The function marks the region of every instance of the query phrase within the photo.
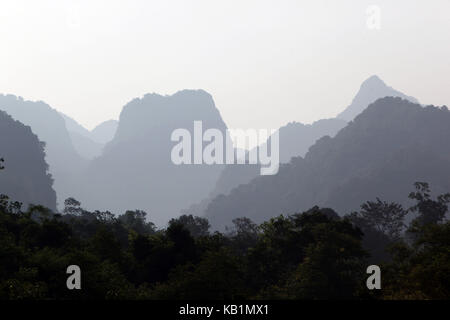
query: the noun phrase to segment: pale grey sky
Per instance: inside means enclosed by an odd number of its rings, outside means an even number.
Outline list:
[[[450,0],[415,1],[391,0],[386,1],[256,0],[123,0],[41,1],[0,0],[0,93],[12,93],[30,100],[43,100],[90,128],[105,120],[118,117],[123,105],[133,98],[151,92],[170,94],[182,89],[204,89],[211,93],[228,126],[232,128],[276,128],[294,120],[306,123],[322,118],[335,116],[349,104],[362,81],[376,73],[389,85],[428,104],[450,105]],[[366,8],[373,4],[380,8],[380,29],[368,29]]]

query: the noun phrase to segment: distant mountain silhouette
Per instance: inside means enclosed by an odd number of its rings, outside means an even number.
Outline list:
[[[279,129],[280,155],[280,163],[288,163],[292,157],[299,156],[304,156],[310,146],[314,144],[316,140],[326,135],[334,136],[337,132],[345,126],[348,122],[338,119],[323,119],[310,124],[304,124],[296,122],[289,123]],[[221,194],[226,195],[234,188],[242,184],[248,183],[253,179],[260,175],[260,166],[247,164],[244,165],[234,164],[225,167],[220,176],[213,191],[209,194],[208,198],[204,199],[199,203],[192,206],[182,212],[186,214],[203,215],[209,203],[217,196]]]
[[[387,96],[398,97],[408,100],[414,103],[419,103],[415,98],[406,95],[388,86],[377,76],[373,75],[363,82],[358,92],[354,98],[351,104],[342,112],[336,118],[342,119],[346,121],[351,121],[366,108],[370,104],[379,99]]]
[[[104,144],[96,142],[87,136],[82,135],[76,132],[69,132],[73,145],[78,154],[84,158],[90,160],[101,155],[104,145]]]
[[[30,204],[41,205],[45,206],[56,211],[56,194],[52,187],[52,180],[51,175],[47,173],[48,166],[45,160],[44,146],[33,133],[30,128],[15,120],[4,111],[0,111],[0,158],[4,158],[4,170],[0,170],[0,193],[9,196],[10,200],[22,202],[26,207]]]
[[[79,155],[86,159],[90,160],[99,156],[102,152],[104,146],[107,142],[111,141],[116,131],[118,122],[115,120],[106,121],[100,124],[91,131],[89,131],[72,118],[62,113],[60,113],[63,117],[73,145]]]
[[[91,132],[80,124],[75,120],[69,116],[61,112],[60,111],[60,115],[64,118],[66,127],[69,132],[70,133],[74,132],[81,136],[88,137],[90,138],[91,134]]]
[[[304,156],[310,146],[314,144],[316,140],[326,135],[334,136],[337,132],[345,126],[348,122],[338,119],[323,119],[310,124],[305,124],[294,122],[289,123],[279,129],[280,153],[280,163],[288,163],[292,157],[300,156]],[[216,194],[227,194],[231,189],[240,184],[246,183],[260,174],[259,169],[259,165],[252,166],[246,165],[228,165],[224,170],[217,184]],[[242,172],[246,169],[250,171],[247,173]]]
[[[53,186],[57,193],[58,202],[61,206],[65,199],[70,196],[76,189],[75,179],[79,176],[83,167],[87,164],[78,154],[74,148],[66,126],[64,118],[54,109],[45,103],[41,101],[34,102],[25,100],[21,97],[17,97],[13,95],[0,95],[0,109],[5,111],[15,119],[26,125],[31,127],[32,132],[37,135],[39,140],[45,142],[46,161],[49,166],[49,170],[54,180]]]
[[[104,146],[104,144],[96,142],[92,139],[92,133],[81,125],[76,121],[70,117],[62,113],[59,114],[64,118],[66,127],[67,129],[73,145],[78,154],[85,159],[89,160],[94,158],[100,155]]]
[[[119,122],[116,120],[109,120],[104,122],[103,122],[97,126],[90,132],[91,134],[90,136],[92,140],[98,143],[105,144],[111,141],[114,137],[115,133],[116,133]]]
[[[226,126],[211,96],[203,90],[183,90],[171,96],[163,96],[156,94],[148,94],[140,99],[134,99],[125,106],[121,113],[118,127],[113,140],[106,145],[102,155],[92,161],[86,174],[85,191],[79,198],[84,206],[95,209],[107,209],[115,213],[121,213],[129,209],[142,209],[148,212],[151,221],[161,224],[178,215],[181,209],[206,197],[213,187],[224,165],[174,165],[171,159],[171,149],[178,143],[170,141],[173,130],[180,128],[189,129],[193,138],[193,125],[196,120],[203,120],[203,130],[216,127],[226,136]]]
[[[233,189],[228,196],[219,195],[207,206],[206,215],[217,229],[230,223],[233,218],[245,216],[260,222],[276,215],[300,212],[316,205],[333,208],[342,214],[357,210],[362,203],[379,197],[385,200],[402,203],[415,181],[428,181],[436,193],[443,193],[450,190],[450,113],[446,107],[440,108],[430,106],[424,107],[399,98],[385,97],[372,104],[344,128],[333,138],[327,136],[320,139],[311,147],[304,158],[300,157],[293,158],[289,164],[281,166],[277,176],[258,176],[248,184]]]
[[[336,118],[332,119],[323,119],[315,122],[311,125],[305,125],[297,122],[293,122],[279,129],[280,141],[280,163],[288,163],[293,156],[304,156],[310,147],[320,138],[327,135],[332,137],[350,121],[357,115],[363,111],[369,104],[380,98],[388,96],[398,96],[409,100],[413,102],[418,102],[415,98],[407,96],[387,86],[381,79],[375,75],[370,77],[362,83],[359,91],[354,98],[351,105]],[[184,214],[203,215],[207,207],[213,198],[221,194],[226,195],[234,188],[242,184],[246,184],[259,175],[259,165],[228,165],[221,174],[214,189],[207,198],[187,209],[183,210]]]

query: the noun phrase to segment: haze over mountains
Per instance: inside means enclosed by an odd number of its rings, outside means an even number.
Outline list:
[[[47,172],[48,166],[45,160],[44,146],[30,128],[15,120],[3,111],[0,111],[0,146],[1,154],[0,158],[4,158],[6,162],[0,162],[0,166],[4,166],[5,170],[0,170],[0,193],[6,195],[13,201],[20,201],[26,207],[30,204],[40,204],[52,210],[56,210],[56,194],[52,187],[52,176]]]
[[[63,118],[58,112],[47,104],[41,101],[34,102],[25,100],[21,97],[17,97],[13,95],[0,95],[0,110],[3,110],[13,118],[30,127],[33,133],[37,136],[40,141],[45,142],[45,159],[49,166],[49,170],[54,180],[53,188],[57,191],[58,204],[62,204],[66,198],[72,195],[73,191],[77,189],[77,185],[75,181],[80,175],[86,163],[86,162],[77,152],[74,148]]]
[[[233,218],[245,216],[260,222],[276,215],[299,212],[315,205],[332,208],[342,215],[358,209],[360,204],[378,197],[385,200],[402,203],[415,181],[428,181],[437,193],[450,190],[450,141],[447,137],[450,133],[450,113],[447,108],[424,107],[399,98],[387,97],[378,100],[359,115],[333,138],[326,136],[316,142],[304,157],[293,158],[290,163],[281,167],[278,175],[257,177],[248,184],[237,187],[227,196],[218,196],[211,202],[206,211],[206,215],[214,226],[219,227],[230,223]]]
[[[288,163],[293,156],[303,156],[308,150],[311,145],[318,139],[326,135],[333,136],[348,123],[340,119],[323,119],[310,124],[304,124],[296,122],[289,123],[278,130],[279,138],[280,163]],[[214,188],[207,198],[183,211],[182,213],[202,216],[205,213],[205,209],[214,198],[222,194],[226,195],[234,188],[242,184],[248,183],[255,178],[260,175],[260,164],[234,164],[227,165],[221,173]]]
[[[399,97],[405,99],[414,103],[420,103],[414,97],[408,96],[388,86],[377,76],[373,75],[363,82],[358,92],[349,106],[342,112],[338,114],[337,118],[342,119],[346,121],[351,121],[359,114],[366,109],[368,105],[374,102],[378,99],[386,96]]]
[[[226,137],[226,126],[211,96],[203,90],[183,90],[171,96],[164,96],[156,94],[147,94],[141,99],[134,99],[123,108],[116,133],[113,140],[105,146],[103,154],[91,162],[87,170],[84,183],[85,187],[84,192],[79,197],[83,204],[89,208],[122,212],[128,209],[142,209],[148,212],[151,221],[161,224],[178,215],[181,209],[206,197],[213,187],[223,167],[222,165],[175,165],[171,160],[171,149],[177,143],[171,142],[171,134],[177,128],[187,128],[193,137],[193,121],[202,120],[203,129],[216,128]]]
[[[85,128],[73,119],[65,114],[61,113],[63,117],[74,147],[79,154],[86,159],[90,160],[98,156],[102,153],[103,148],[106,143],[112,140],[117,129],[118,121],[114,120],[111,120],[103,122],[90,131]]]
[[[90,136],[92,140],[98,143],[105,144],[112,140],[113,139],[118,127],[119,122],[116,120],[108,120],[103,122],[98,125],[93,129],[90,132]]]
[[[364,111],[367,106],[378,99],[387,96],[400,97],[416,103],[419,102],[414,98],[406,95],[388,86],[377,76],[373,75],[362,83],[351,104],[341,113],[336,118],[319,120],[310,125],[306,125],[296,122],[290,123],[279,129],[280,145],[280,163],[288,163],[292,157],[303,157],[311,146],[320,138],[327,136],[333,137],[340,130],[346,126],[348,121],[352,121],[356,115]],[[241,185],[249,183],[250,181],[259,176],[259,165],[229,165],[223,171],[214,189],[209,196],[200,203],[192,206],[183,212],[187,214],[200,215],[205,215],[207,212],[207,207],[214,198],[223,195],[228,195],[232,189]]]
[[[203,121],[203,130],[216,127],[226,136],[226,126],[210,94],[202,90],[182,90],[170,96],[151,94],[131,100],[122,110],[119,121],[110,120],[89,131],[67,115],[61,114],[43,102],[32,102],[10,95],[0,95],[0,108],[22,123],[29,126],[34,134],[45,143],[46,158],[54,183],[60,210],[65,198],[72,196],[79,200],[87,210],[108,210],[114,213],[122,213],[128,210],[141,209],[147,211],[149,220],[161,226],[182,212],[208,217],[217,229],[229,224],[233,218],[247,216],[258,222],[281,213],[291,213],[307,209],[314,205],[331,206],[342,214],[355,209],[363,202],[377,196],[396,201],[404,198],[412,183],[421,179],[431,183],[436,192],[450,190],[446,174],[438,175],[439,171],[448,172],[448,154],[438,150],[449,150],[443,138],[449,134],[448,111],[432,107],[422,108],[415,99],[391,88],[375,75],[363,82],[351,104],[334,119],[323,119],[310,124],[292,122],[279,129],[281,168],[276,176],[259,176],[259,165],[174,165],[170,158],[172,148],[176,143],[170,140],[174,129],[185,128],[193,134],[193,122],[199,120]],[[24,192],[11,193],[24,201],[39,199],[52,209],[56,207],[49,196],[33,197]],[[0,148],[0,157],[6,157]]]

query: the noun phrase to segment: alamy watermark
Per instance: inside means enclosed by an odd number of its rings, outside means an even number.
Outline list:
[[[75,290],[73,289],[80,290],[81,288],[81,270],[79,266],[77,265],[71,265],[67,267],[66,272],[66,273],[71,275],[67,278],[66,285],[69,290]]]
[[[77,265],[71,265],[66,268],[66,273],[70,275],[67,279],[66,283],[67,289],[72,290],[76,289],[77,290],[81,290],[81,268]],[[366,273],[370,275],[366,281],[366,285],[369,290],[381,289],[381,268],[377,265],[371,265],[366,268]]]
[[[218,164],[261,164],[260,175],[273,175],[277,174],[279,167],[279,134],[278,130],[261,129],[240,129],[226,130],[225,135],[221,130],[214,128],[209,128],[203,132],[203,125],[202,121],[194,121],[193,138],[189,129],[181,128],[175,129],[171,135],[171,141],[179,143],[172,148],[171,155],[171,159],[173,163],[177,165],[186,164],[205,164],[209,165]],[[253,145],[257,146],[247,152],[239,148],[235,153],[235,145]]]
[[[371,275],[367,278],[366,285],[369,290],[377,289],[381,289],[381,270],[379,266],[375,265],[371,265],[367,267],[366,272],[366,273]]]
[[[367,19],[366,20],[366,25],[369,30],[380,30],[381,28],[381,10],[379,6],[375,5],[371,5],[367,7],[366,12]]]

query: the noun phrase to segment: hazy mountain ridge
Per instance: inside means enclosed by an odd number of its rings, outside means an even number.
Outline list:
[[[341,113],[335,118],[319,120],[310,125],[307,125],[296,122],[291,122],[279,129],[280,141],[280,163],[288,163],[292,157],[299,156],[303,157],[311,146],[320,138],[324,136],[333,136],[357,115],[366,109],[369,104],[380,98],[387,96],[398,96],[413,102],[418,102],[415,98],[407,96],[400,92],[388,86],[377,76],[373,75],[364,81],[361,85],[351,104]],[[236,165],[226,166],[220,177],[214,189],[207,198],[185,210],[182,212],[199,215],[203,215],[209,204],[214,198],[220,195],[228,195],[232,189],[240,185],[248,183],[259,175],[259,165]]]
[[[154,222],[163,222],[181,212],[199,215],[211,215],[210,204],[222,201],[250,182],[266,180],[259,176],[259,165],[219,165],[209,166],[187,165],[175,166],[170,159],[171,149],[176,143],[170,141],[170,135],[176,128],[185,128],[192,132],[193,121],[201,119],[204,123],[204,129],[217,128],[225,134],[226,126],[210,94],[202,90],[183,90],[171,95],[148,94],[132,100],[122,110],[119,122],[112,120],[104,122],[90,132],[66,115],[61,115],[43,102],[31,102],[12,96],[6,96],[4,104],[23,121],[30,123],[32,129],[49,141],[50,171],[55,172],[55,185],[58,191],[60,204],[67,196],[73,196],[80,200],[87,208],[107,210],[118,213],[137,208],[147,210]],[[292,122],[279,129],[280,143],[280,163],[288,163],[292,157],[304,156],[313,144],[312,149],[328,140],[324,136],[333,136],[348,124],[345,120],[336,118],[319,120],[310,125]],[[363,83],[352,104],[343,114],[357,110],[365,100],[379,94],[402,94],[387,86],[376,76],[372,76]],[[321,195],[316,194],[311,198],[324,204],[337,193],[331,188],[348,188],[344,179],[340,186],[332,186]],[[351,178],[358,183],[365,177],[373,175],[377,167],[370,170],[364,167],[358,175]],[[323,182],[319,172],[317,176],[307,175],[311,185],[318,185]],[[305,159],[294,159],[294,163],[309,162]],[[289,207],[283,206],[271,208],[278,211]],[[93,161],[83,161],[78,153]],[[299,172],[291,173],[293,177],[303,171],[298,167]],[[48,118],[50,125],[41,119]],[[60,133],[50,135],[48,131]],[[61,147],[59,140],[65,140]],[[304,190],[307,195],[312,190]]]
[[[41,205],[45,206],[52,210],[56,210],[56,194],[52,187],[52,176],[47,172],[48,166],[45,160],[44,145],[32,131],[30,127],[24,125],[20,122],[15,120],[4,111],[0,111],[0,158],[4,158],[5,162],[0,164],[4,166],[5,170],[0,170],[0,193],[9,196],[12,201],[18,201],[23,203],[25,207],[30,204]]]
[[[66,127],[70,134],[71,133],[76,133],[82,136],[86,137],[90,137],[90,131],[80,124],[75,120],[69,116],[61,112],[59,112],[60,114],[64,119]]]
[[[140,99],[133,99],[122,109],[118,128],[113,140],[105,146],[103,154],[91,162],[85,177],[86,192],[80,194],[78,198],[88,208],[108,209],[113,212],[123,212],[130,208],[147,210],[151,220],[163,224],[170,218],[177,216],[181,209],[206,197],[214,185],[223,167],[222,165],[174,165],[171,160],[171,149],[178,143],[170,141],[173,130],[180,128],[188,128],[193,138],[193,123],[197,120],[203,121],[203,130],[216,127],[226,136],[226,126],[211,96],[203,90],[184,90],[169,96],[148,94]]]
[[[77,188],[75,180],[79,175],[82,169],[86,165],[86,161],[78,155],[73,146],[71,139],[67,130],[64,118],[54,109],[47,104],[41,101],[34,102],[25,100],[21,97],[17,97],[13,95],[0,95],[0,110],[4,110],[16,120],[30,127],[34,134],[36,134],[39,140],[45,142],[45,147],[46,161],[49,166],[49,170],[54,180],[54,189],[56,190],[59,204],[63,203],[64,199],[71,195],[73,191]]]
[[[340,119],[323,119],[317,121],[312,124],[304,124],[297,122],[292,122],[278,129],[280,149],[280,163],[288,163],[293,156],[304,156],[310,146],[318,139],[325,135],[333,136],[348,123]],[[204,199],[199,203],[194,205],[182,212],[186,214],[203,215],[210,202],[216,197],[220,195],[228,195],[232,189],[240,185],[248,183],[260,175],[260,164],[246,164],[244,165],[235,164],[231,165],[227,165],[221,173],[215,186],[208,198]]]
[[[103,122],[90,131],[84,127],[72,118],[62,113],[60,113],[64,120],[73,145],[79,155],[88,160],[90,160],[98,156],[102,153],[105,144],[113,139],[119,122],[115,120],[110,120]]]
[[[105,144],[111,141],[114,137],[115,133],[116,133],[119,122],[116,120],[108,120],[103,122],[98,125],[93,129],[90,132],[90,136],[92,140],[96,142],[101,144]]]
[[[324,137],[314,144],[304,158],[293,158],[290,163],[281,167],[278,174],[274,176],[257,177],[249,184],[240,186],[232,190],[229,196],[218,196],[207,208],[206,215],[216,227],[231,223],[232,218],[244,216],[260,221],[282,213],[292,213],[304,210],[315,205],[332,207],[342,214],[358,209],[360,204],[377,196],[387,200],[402,202],[414,182],[423,180],[431,183],[437,192],[450,189],[450,142],[446,138],[450,133],[450,112],[444,108],[424,107],[398,98],[387,97],[378,100],[370,106],[352,122],[338,133],[334,138]]]
[[[414,97],[408,96],[386,85],[385,82],[375,75],[373,75],[364,81],[361,85],[359,90],[353,99],[351,104],[343,111],[336,118],[342,119],[346,121],[351,121],[359,114],[370,104],[374,102],[378,99],[386,96],[399,97],[407,100],[414,103],[420,103]]]
[[[96,157],[100,156],[103,150],[104,144],[100,143],[94,141],[88,136],[83,135],[76,132],[69,132],[73,146],[79,155],[88,160],[94,159]]]

